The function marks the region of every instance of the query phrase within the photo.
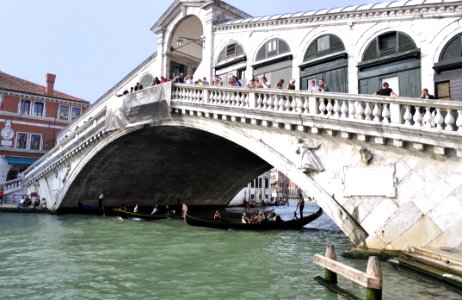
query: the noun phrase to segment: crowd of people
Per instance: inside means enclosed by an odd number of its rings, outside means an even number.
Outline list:
[[[40,199],[40,197],[35,195],[32,198],[27,195],[25,195],[20,199],[16,200],[16,208],[18,209],[23,208],[27,208],[31,205],[33,209],[42,209],[46,208],[46,199],[44,198]]]
[[[258,88],[268,89],[272,88],[272,84],[268,80],[266,76],[253,76],[245,86],[244,80],[240,79],[235,75],[229,75],[225,83],[220,75],[215,75],[211,83],[204,77],[196,79],[191,74],[175,73],[172,80],[173,83],[177,83],[206,86],[207,85],[237,87],[246,87],[251,89]],[[309,80],[307,90],[309,92],[327,92],[331,90],[324,79],[320,78],[316,83],[316,79]],[[390,87],[388,82],[383,82],[382,88],[372,94],[375,95],[397,97],[398,95]],[[280,79],[276,81],[274,88],[279,89],[296,90],[296,80],[292,79],[285,85],[285,79]],[[143,85],[137,82],[135,86],[125,90],[120,94],[116,94],[116,96],[120,97],[143,89]],[[171,81],[164,76],[159,77],[155,77],[152,81],[152,86]],[[424,88],[421,92],[421,99],[435,99],[435,97],[429,93],[428,89]]]

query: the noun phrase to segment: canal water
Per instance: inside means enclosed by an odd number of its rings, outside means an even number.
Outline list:
[[[180,220],[168,220],[151,222],[119,219],[115,217],[92,216],[0,213],[0,299],[344,299],[318,284],[313,278],[323,274],[323,270],[312,263],[313,254],[324,254],[327,243],[335,243],[339,260],[365,271],[367,260],[351,260],[342,258],[339,254],[353,245],[325,215],[302,230],[292,231],[253,232],[231,230],[227,231],[189,226]],[[384,278],[383,299],[461,299],[462,295],[458,292],[433,281],[395,269],[386,262],[381,262]],[[365,290],[339,277],[339,285],[364,299]],[[294,207],[283,207],[278,211],[287,218],[292,215]],[[307,211],[315,211],[316,207],[309,205]]]

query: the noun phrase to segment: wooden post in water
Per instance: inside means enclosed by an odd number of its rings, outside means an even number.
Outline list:
[[[330,269],[325,268],[325,280],[333,284],[337,284],[337,275],[335,272],[328,270]],[[335,261],[337,260],[335,250],[335,248],[333,244],[331,244],[327,246],[326,250],[325,257],[331,259]]]
[[[379,282],[382,283],[382,272],[381,270],[379,258],[376,256],[371,256],[368,260],[367,268],[366,272],[367,274],[377,278],[381,281]],[[382,298],[382,284],[380,284],[380,289],[370,288],[366,288],[366,299],[369,300],[381,300]]]

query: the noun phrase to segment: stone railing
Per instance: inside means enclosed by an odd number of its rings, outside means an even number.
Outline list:
[[[386,124],[390,123],[409,126],[431,128],[462,132],[462,102],[435,100],[424,100],[412,98],[398,98],[364,95],[357,95],[337,93],[310,93],[301,91],[273,90],[262,89],[230,88],[187,85],[175,85],[172,99],[184,101],[204,103],[214,105],[237,107],[290,114],[311,115],[326,118],[363,120],[381,124]]]
[[[437,146],[435,152],[443,154],[445,147],[455,149],[459,152],[458,156],[462,155],[462,145],[460,141],[462,134],[462,102],[456,101],[429,100],[399,97],[400,98],[365,95],[361,94],[325,93],[309,93],[305,91],[299,91],[255,89],[207,86],[183,85],[178,84],[173,87],[172,98],[173,106],[189,103],[202,104],[206,107],[226,108],[231,119],[238,117],[250,118],[250,122],[268,124],[275,116],[279,120],[287,118],[288,125],[283,127],[303,126],[310,127],[315,134],[319,128],[340,131],[342,137],[349,138],[349,134],[358,134],[360,140],[367,140],[362,132],[369,132],[370,136],[378,137],[377,142],[385,144],[384,138],[394,139],[393,145],[403,147],[402,141],[407,141],[415,143],[414,148],[423,150],[423,146],[417,143]],[[260,114],[260,116],[248,117],[252,114]],[[448,143],[444,144],[445,135]],[[356,126],[363,131],[355,130]],[[284,125],[284,121],[277,122]],[[213,111],[209,109],[206,113]]]
[[[105,109],[99,112],[96,116],[90,119],[82,126],[77,128],[62,140],[60,142],[57,146],[50,150],[47,154],[43,156],[38,160],[24,172],[25,181],[29,181],[30,174],[34,174],[48,166],[54,163],[65,158],[63,153],[70,154],[69,152],[80,145],[79,142],[84,143],[86,142],[84,138],[86,137],[88,138],[96,133],[94,129],[99,129],[98,131],[104,131]]]
[[[21,189],[22,185],[22,178],[18,178],[20,179],[15,179],[7,181],[4,183],[0,185],[0,188],[2,188],[4,192],[5,196],[7,194],[18,190]]]

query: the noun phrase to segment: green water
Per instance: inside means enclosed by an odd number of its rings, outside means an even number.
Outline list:
[[[262,232],[226,231],[188,226],[180,220],[169,220],[152,222],[128,220],[123,221],[113,217],[0,213],[0,299],[343,299],[318,284],[313,278],[324,273],[322,269],[312,264],[312,256],[317,253],[324,254],[327,243],[334,243],[339,254],[351,246],[349,240],[324,216],[303,230]],[[461,299],[462,295],[438,283],[396,270],[383,261],[384,287],[383,299]],[[339,285],[364,299],[364,290],[356,285],[339,278]],[[344,259],[338,255],[340,261],[365,271],[366,261]]]

